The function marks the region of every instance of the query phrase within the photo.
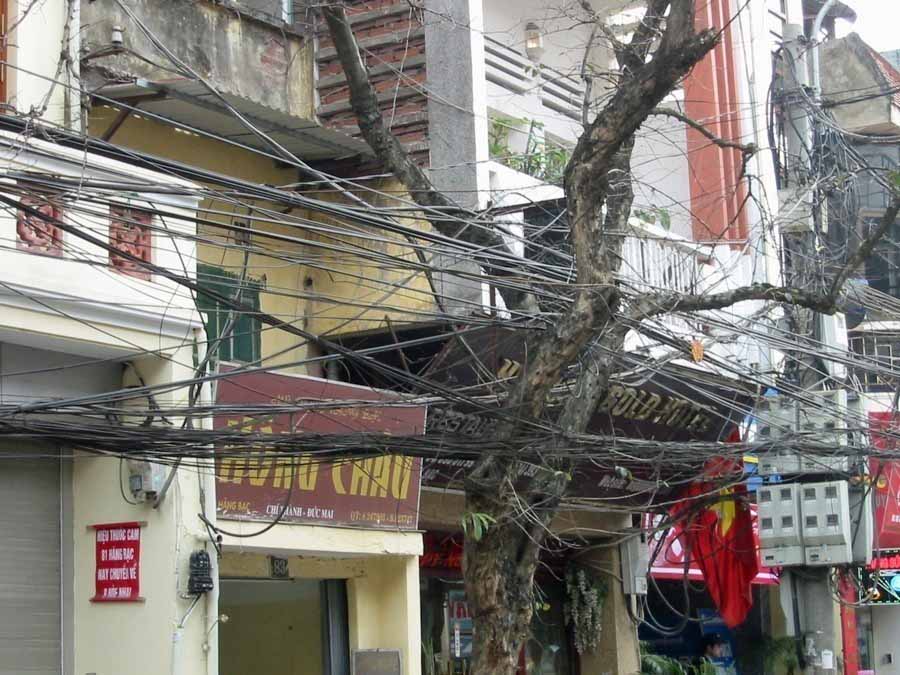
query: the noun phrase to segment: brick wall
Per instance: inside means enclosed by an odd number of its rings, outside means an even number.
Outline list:
[[[425,39],[421,16],[409,3],[389,0],[365,0],[347,3],[348,13],[365,63],[376,91],[384,119],[406,149],[422,166],[428,163],[428,129],[427,98],[424,92],[426,78]],[[317,115],[325,126],[354,135],[360,135],[349,101],[349,92],[341,66],[326,26],[322,20],[316,26],[317,50]]]

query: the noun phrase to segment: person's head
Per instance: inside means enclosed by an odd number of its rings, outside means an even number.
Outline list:
[[[717,635],[713,635],[706,638],[704,642],[704,656],[711,659],[717,659],[723,657],[724,647],[724,643],[721,637]]]

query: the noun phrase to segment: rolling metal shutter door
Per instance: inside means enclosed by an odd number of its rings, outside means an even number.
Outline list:
[[[61,662],[60,611],[60,467],[57,459],[32,457],[5,444],[0,447],[0,675],[59,675]]]

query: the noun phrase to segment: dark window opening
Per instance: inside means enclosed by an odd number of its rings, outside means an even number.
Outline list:
[[[435,358],[443,349],[452,334],[452,327],[444,324],[430,324],[409,326],[395,326],[393,330],[383,330],[336,337],[334,341],[346,349],[364,353],[366,361],[359,359],[339,358],[329,362],[326,371],[330,379],[376,388],[399,391],[416,391],[416,387],[408,376],[420,377],[428,370]],[[392,370],[381,369],[382,364]]]

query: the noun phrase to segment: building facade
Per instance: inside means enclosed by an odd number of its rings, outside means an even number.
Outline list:
[[[37,13],[18,2],[7,56],[6,103],[18,114],[0,140],[9,191],[47,217],[7,209],[3,313],[0,331],[1,405],[117,396],[128,422],[128,404],[176,411],[194,395],[185,385],[212,344],[217,381],[203,387],[198,401],[241,408],[286,401],[325,406],[311,424],[275,417],[265,425],[228,412],[193,420],[198,427],[272,433],[281,424],[331,434],[338,419],[359,433],[425,433],[432,414],[412,405],[402,429],[375,411],[399,391],[396,382],[341,364],[340,348],[377,348],[394,367],[414,369],[443,350],[453,324],[506,310],[472,263],[437,242],[427,252],[431,279],[402,231],[372,233],[383,221],[353,220],[342,207],[366,200],[374,212],[396,206],[397,182],[382,175],[358,133],[335,50],[303,3],[274,0],[233,2],[58,0]],[[39,587],[21,570],[0,592],[27,598],[1,607],[45,617],[34,625],[0,621],[0,650],[29,639],[35,651],[20,657],[48,672],[347,673],[352,651],[397,652],[404,674],[463,667],[466,608],[458,562],[449,561],[465,510],[459,488],[416,478],[419,467],[392,459],[282,467],[257,444],[247,461],[164,470],[164,499],[138,502],[128,481],[145,466],[83,451],[60,431],[53,447],[5,447],[8,456],[29,455],[5,476],[3,532],[41,534],[43,541],[22,541],[59,585]],[[581,129],[582,109],[603,97],[612,54],[589,44],[590,29],[537,3],[428,0],[422,10],[391,2],[352,3],[353,25],[393,132],[439,187],[464,207],[488,209],[520,238],[518,253],[527,257],[529,236],[560,214],[560,172]],[[635,152],[635,212],[624,250],[623,280],[637,286],[699,292],[776,279],[777,235],[769,226],[776,171],[762,152],[746,160],[735,150],[716,146],[672,116],[659,115],[641,131]],[[761,1],[738,7],[725,0],[704,6],[701,25],[730,25],[726,38],[665,103],[730,139],[765,146],[773,14]],[[600,650],[578,658],[569,644],[561,613],[564,590],[549,576],[541,622],[521,659],[524,673],[634,673],[639,663],[637,633],[627,611],[634,598],[611,583]],[[140,531],[139,602],[96,602],[102,537]],[[710,358],[691,367],[717,377],[716,359],[728,359],[746,372],[777,358],[751,339],[722,344],[711,325],[672,324],[678,336],[701,343]],[[563,509],[553,530],[600,545],[627,521],[584,502]],[[209,554],[213,588],[201,597],[189,592],[192,553]],[[623,36],[633,29],[635,17],[599,2],[592,9]],[[583,560],[618,575],[622,568],[618,548],[601,546]],[[30,137],[30,122],[71,131],[46,141]],[[55,227],[78,216],[92,240]],[[652,353],[660,344],[633,335],[628,347]],[[429,234],[423,218],[400,213],[404,226]],[[38,563],[3,554],[0,564],[20,570]],[[50,39],[73,55],[60,67],[57,50],[36,47]],[[365,255],[399,261],[395,268],[373,270]],[[216,293],[187,292],[163,271]],[[255,311],[236,316],[225,299],[235,297]],[[744,171],[763,188],[748,198]],[[148,424],[185,423],[173,412]],[[587,92],[584,63],[598,74]],[[279,317],[293,332],[262,321]],[[397,342],[417,342],[413,348],[384,349]],[[740,309],[754,321],[757,306]]]

